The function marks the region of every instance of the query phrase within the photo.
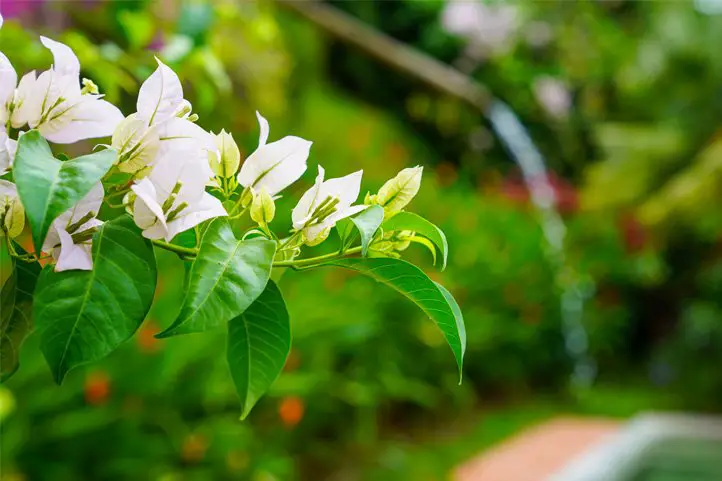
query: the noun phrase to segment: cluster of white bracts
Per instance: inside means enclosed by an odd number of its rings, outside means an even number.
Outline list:
[[[260,129],[258,148],[241,163],[239,150],[230,134],[223,131],[217,135],[205,131],[194,122],[199,118],[191,112],[191,104],[184,99],[181,82],[173,70],[158,60],[158,68],[140,87],[135,113],[124,117],[118,108],[104,100],[90,80],[80,78],[80,64],[72,50],[63,44],[41,36],[41,41],[53,54],[53,67],[38,75],[31,71],[18,81],[16,73],[6,56],[0,54],[0,175],[11,169],[18,140],[7,137],[9,129],[36,129],[51,143],[71,143],[85,139],[112,136],[111,145],[118,153],[116,169],[132,176],[131,187],[123,202],[146,238],[170,241],[178,234],[214,217],[228,215],[220,200],[209,193],[206,188],[223,185],[243,186],[238,205],[250,209],[252,219],[264,226],[272,219],[275,209],[273,198],[301,177],[306,170],[311,142],[293,135],[268,143],[269,123],[257,112]],[[353,205],[359,196],[362,170],[340,178],[324,180],[324,169],[319,165],[315,184],[304,194],[292,212],[293,229],[305,244],[314,245],[324,241],[337,221],[364,210],[365,205]],[[92,233],[101,223],[96,217],[105,195],[100,182],[84,199],[54,221],[42,249],[57,261],[56,270],[92,269]],[[0,206],[4,212],[13,212],[16,225],[3,229],[4,235],[18,234],[18,218],[24,219],[13,183],[2,181],[0,188]],[[415,190],[421,173],[419,167]]]

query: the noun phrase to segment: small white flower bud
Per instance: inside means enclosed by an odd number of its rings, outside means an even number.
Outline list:
[[[216,176],[224,178],[229,178],[235,175],[240,165],[240,151],[231,134],[223,130],[214,137],[215,142],[218,152],[209,152],[209,160],[211,168]]]
[[[260,225],[264,226],[271,222],[275,216],[275,204],[272,197],[264,187],[258,194],[254,196],[250,210],[250,215],[252,220]]]
[[[19,198],[14,184],[4,180],[0,180],[0,235],[7,235],[11,238],[15,238],[22,233],[25,223],[25,212]]]
[[[423,167],[419,166],[416,167],[403,169],[396,176],[385,183],[381,188],[376,196],[370,196],[369,201],[382,206],[387,214],[393,214],[401,210],[408,205],[418,192],[422,176]]]

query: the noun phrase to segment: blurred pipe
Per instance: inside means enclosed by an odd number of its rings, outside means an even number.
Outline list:
[[[493,99],[487,89],[463,73],[416,50],[369,26],[349,15],[331,6],[316,0],[276,0],[277,4],[302,16],[336,38],[354,46],[395,69],[411,76],[440,91],[460,99],[485,114]]]

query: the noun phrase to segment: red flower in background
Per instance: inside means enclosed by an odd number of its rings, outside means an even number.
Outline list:
[[[154,336],[162,330],[158,326],[153,320],[148,320],[140,328],[136,337],[138,348],[143,352],[149,354],[157,352],[160,348],[160,340]]]
[[[633,253],[638,252],[646,246],[648,241],[648,236],[646,230],[642,224],[638,221],[634,215],[630,214],[624,214],[620,219],[618,225],[623,237],[624,244],[628,253]]]
[[[552,172],[548,172],[547,177],[555,195],[556,205],[559,212],[566,214],[576,212],[579,204],[577,189],[569,182]],[[524,204],[528,204],[531,200],[529,190],[523,178],[518,174],[505,178],[501,190],[503,195],[507,198],[513,201]]]
[[[286,428],[291,428],[297,425],[303,417],[305,410],[305,406],[302,400],[297,397],[291,396],[283,399],[279,407],[279,415]]]
[[[107,374],[103,371],[96,371],[88,374],[85,381],[84,392],[86,403],[92,405],[97,405],[104,404],[108,399],[110,395],[110,380]]]

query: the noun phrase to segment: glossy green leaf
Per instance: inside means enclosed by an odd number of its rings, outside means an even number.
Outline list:
[[[40,275],[35,292],[34,321],[41,335],[41,348],[57,382],[61,383],[67,372],[74,367],[101,359],[106,356],[133,335],[144,319],[153,301],[157,277],[157,269],[151,242],[143,237],[131,218],[125,215],[103,224],[93,238],[93,271],[54,272],[52,266],[46,266]]]
[[[414,243],[420,244],[427,248],[427,250],[431,253],[434,265],[436,265],[437,255],[437,249],[434,243],[429,240],[428,238],[420,236],[414,235],[409,240]]]
[[[367,255],[368,247],[379,227],[383,221],[384,215],[384,210],[381,206],[373,205],[349,219],[355,225],[359,232],[361,240],[362,252],[363,257]]]
[[[12,309],[8,309],[3,292],[2,307],[2,323],[0,327],[0,382],[4,382],[17,371],[19,364],[19,353],[21,345],[33,329],[32,312],[33,294],[41,267],[37,262],[30,263],[18,261],[13,269],[12,282],[16,287],[14,301]],[[15,249],[21,254],[25,254],[24,250],[16,244]],[[5,312],[9,312],[7,318]]]
[[[201,241],[198,254],[191,268],[186,296],[178,316],[171,327],[156,336],[162,338],[187,333],[200,332],[220,326],[243,313],[263,291],[269,279],[276,243],[264,238],[256,238],[245,240],[237,240],[227,220],[221,217],[211,222]]]
[[[259,398],[265,394],[281,372],[291,347],[291,333],[288,313],[280,291],[273,281],[269,281],[263,292],[244,313],[230,321],[228,327],[228,337],[227,360],[235,386],[241,401],[242,409],[241,419],[245,419]]]
[[[455,357],[461,378],[461,373],[466,345],[466,334],[462,314],[456,302],[448,291],[427,277],[425,273],[414,265],[400,259],[384,258],[345,258],[332,261],[324,264],[347,268],[364,274],[395,289],[418,305],[437,325],[441,330],[449,345]]]
[[[38,132],[33,130],[20,137],[13,167],[14,179],[30,225],[35,249],[39,252],[52,222],[61,214],[72,207],[85,196],[98,181],[106,174],[116,160],[115,150],[105,150],[66,161],[59,160],[54,157],[47,142]]]
[[[420,216],[410,212],[400,212],[383,222],[381,228],[386,232],[405,230],[413,231],[431,240],[437,246],[442,258],[442,270],[445,269],[447,263],[448,245],[446,237],[442,230],[432,223]]]

